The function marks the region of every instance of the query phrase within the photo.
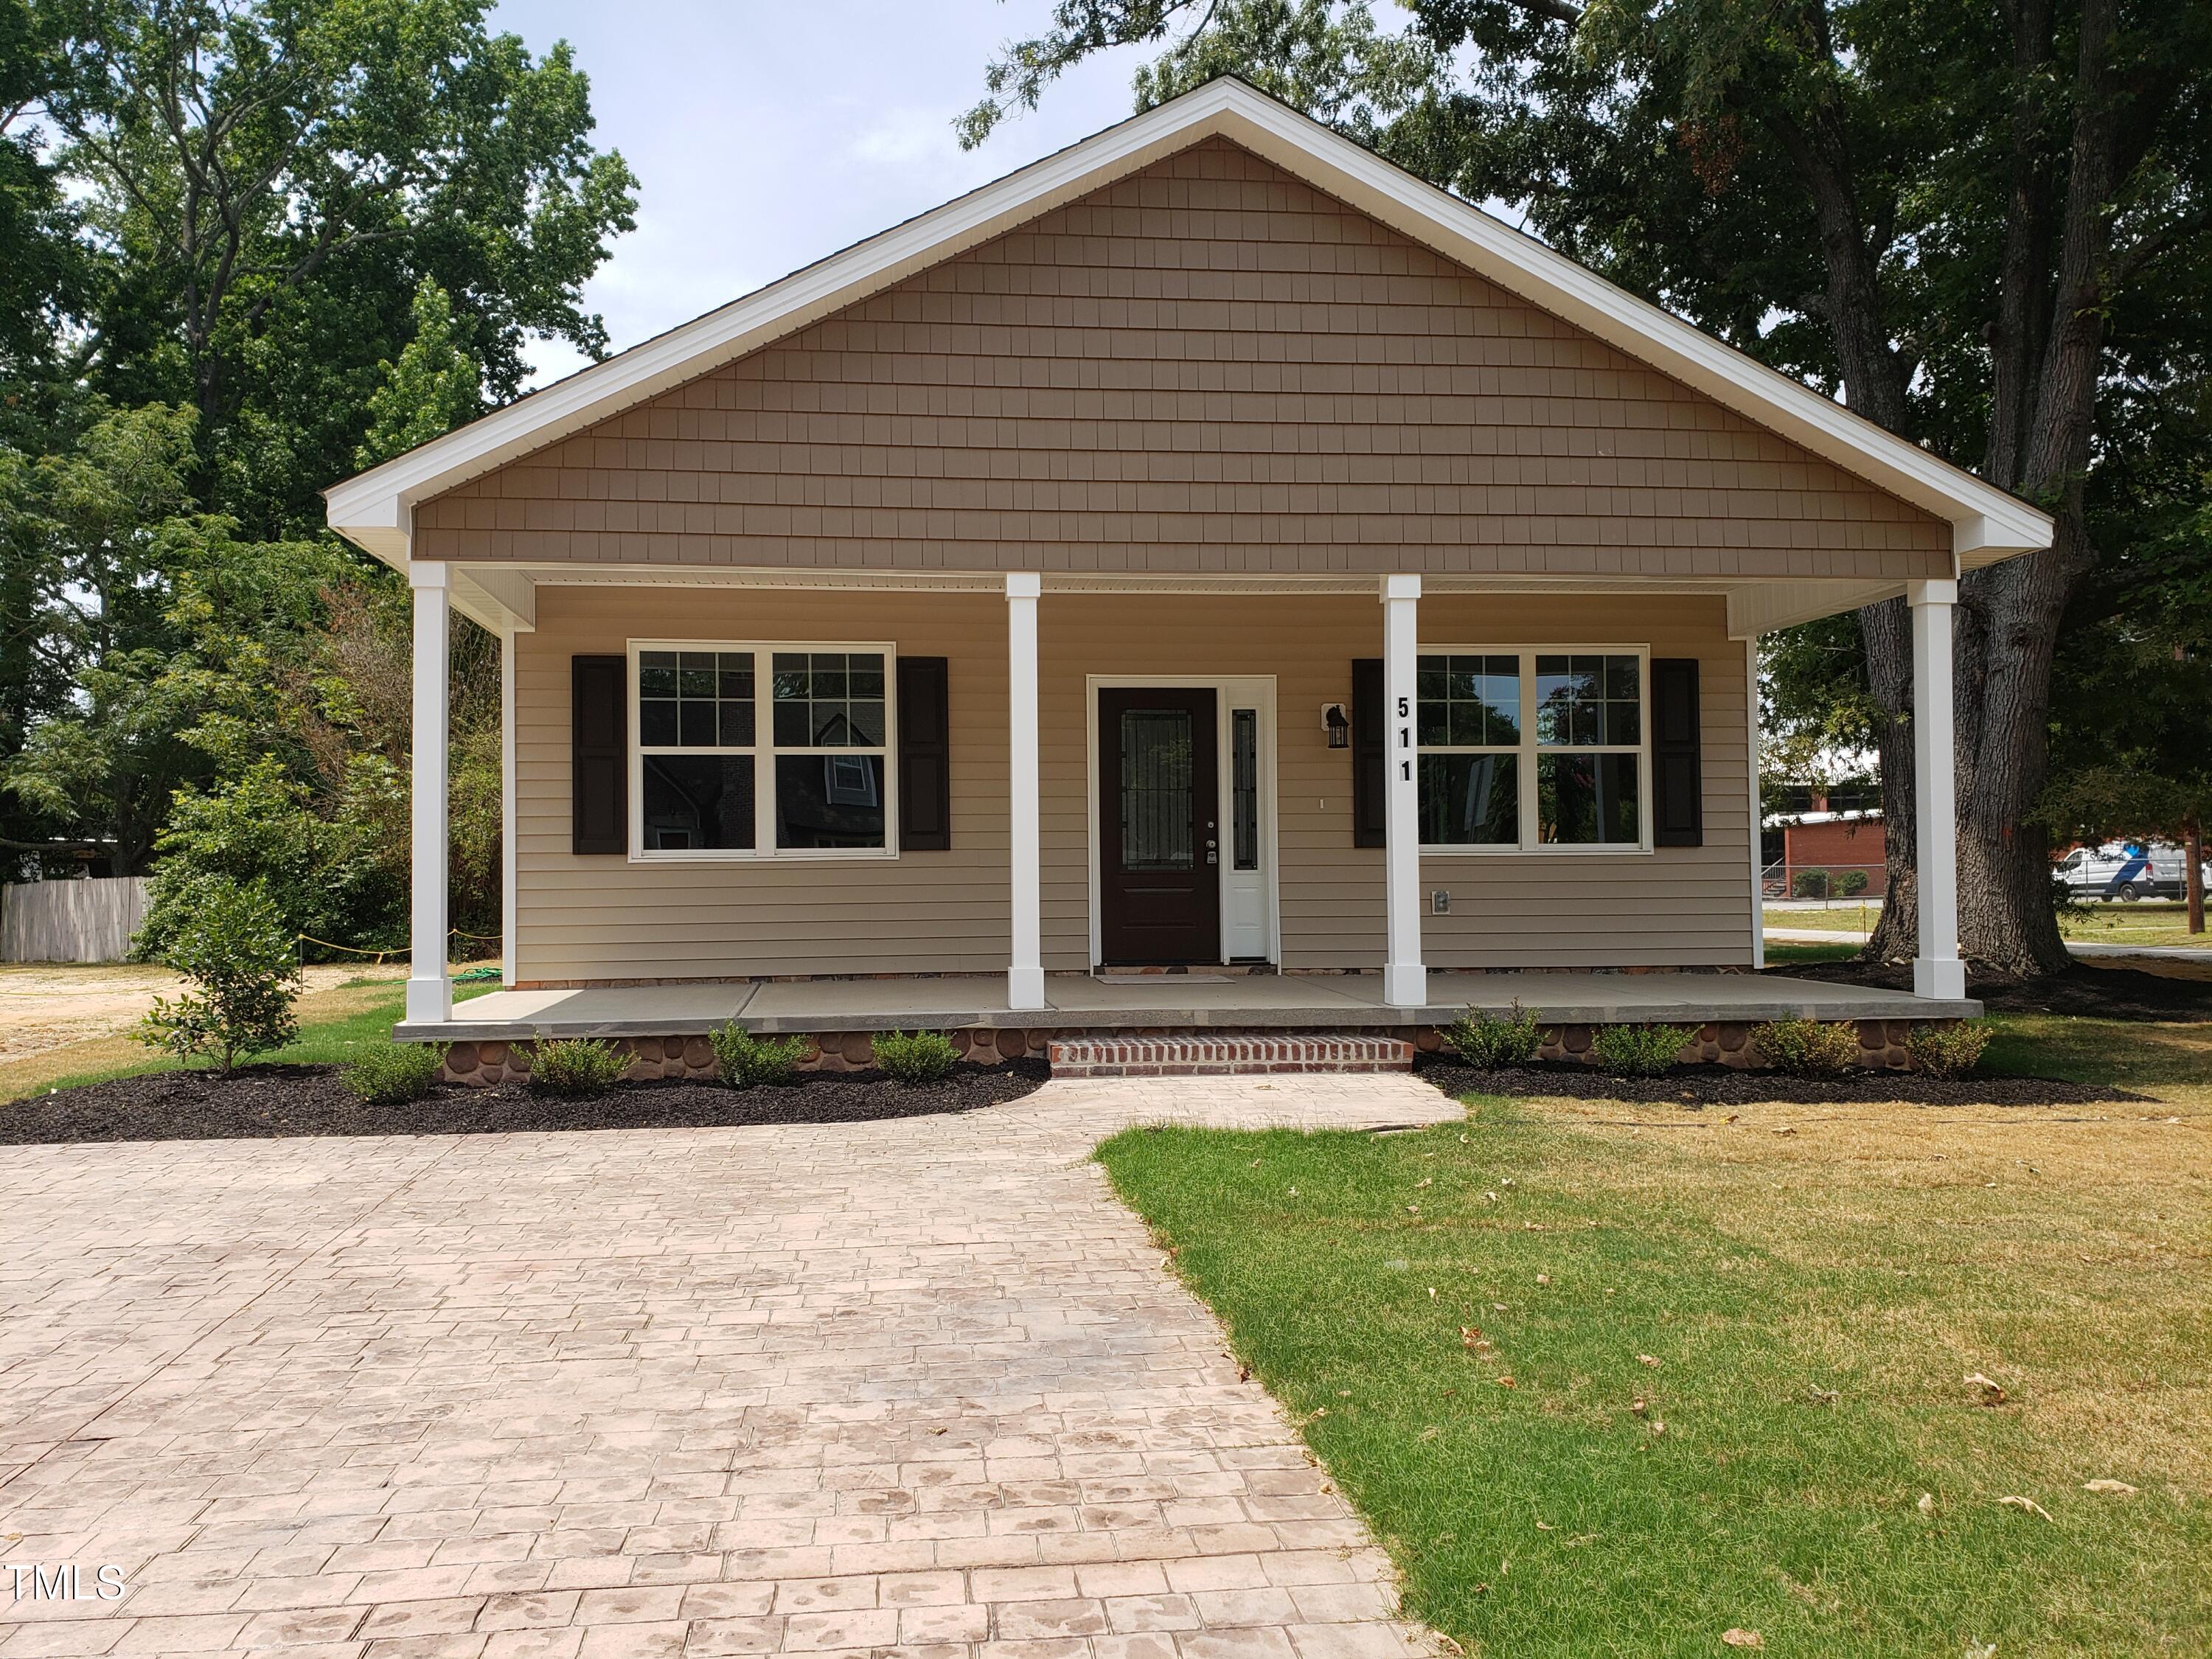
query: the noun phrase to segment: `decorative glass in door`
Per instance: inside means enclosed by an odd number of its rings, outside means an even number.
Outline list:
[[[1174,871],[1193,869],[1196,853],[1193,840],[1193,720],[1188,710],[1171,708],[1126,709],[1121,715],[1121,866],[1127,871]]]

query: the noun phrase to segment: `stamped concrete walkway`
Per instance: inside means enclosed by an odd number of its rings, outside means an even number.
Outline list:
[[[1393,1076],[1055,1083],[1018,1104],[956,1116],[830,1127],[19,1147],[0,1152],[0,1656],[283,1651],[289,1659],[896,1652],[927,1659],[1400,1659],[1423,1638],[1395,1618],[1386,1560],[1256,1383],[1240,1383],[1211,1316],[1180,1287],[1085,1154],[1108,1132],[1152,1119],[1364,1127],[1449,1120],[1458,1109],[1424,1084]],[[21,1567],[70,1565],[82,1601],[52,1601]],[[96,1600],[100,1567],[118,1566],[128,1595]]]

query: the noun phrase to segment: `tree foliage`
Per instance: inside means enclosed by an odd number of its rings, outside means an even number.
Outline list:
[[[322,528],[321,489],[453,428],[522,390],[532,337],[603,354],[605,329],[581,304],[582,285],[631,221],[635,182],[618,154],[593,148],[587,83],[564,44],[539,57],[487,26],[485,0],[0,0],[0,844],[33,861],[89,852],[112,874],[161,868],[150,949],[180,937],[198,880],[252,883],[291,931],[366,946],[397,942],[407,854],[410,642],[405,588]],[[501,913],[497,645],[471,623],[456,623],[453,737],[454,916],[465,931],[495,933]]]

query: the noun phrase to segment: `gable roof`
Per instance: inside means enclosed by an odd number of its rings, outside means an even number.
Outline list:
[[[550,386],[325,491],[328,523],[365,550],[397,565],[407,561],[413,505],[589,428],[1205,139],[1217,137],[1243,147],[1329,195],[1789,441],[1953,525],[1953,550],[1966,568],[2050,545],[2052,523],[2045,514],[1607,281],[1523,233],[1389,163],[1338,133],[1235,79],[1216,80]]]

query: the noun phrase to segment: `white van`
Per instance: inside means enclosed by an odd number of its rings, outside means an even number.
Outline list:
[[[2077,848],[2068,853],[2055,866],[2055,874],[2075,899],[2101,899],[2132,902],[2146,897],[2178,898],[2184,896],[2185,851],[2164,843],[2130,844],[2108,843],[2104,846]],[[2204,866],[2208,884],[2212,884],[2212,862]]]

